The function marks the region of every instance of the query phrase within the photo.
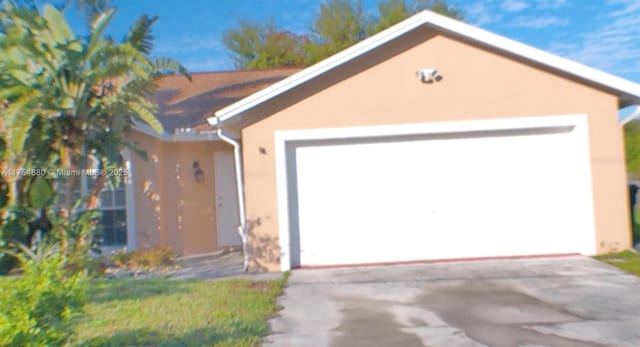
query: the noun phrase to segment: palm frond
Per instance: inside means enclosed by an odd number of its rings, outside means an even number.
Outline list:
[[[153,46],[153,40],[154,38],[151,32],[152,25],[160,18],[156,16],[152,17],[145,15],[139,17],[128,32],[123,42],[125,42],[130,44],[143,54],[148,55],[151,53]]]
[[[91,60],[95,56],[96,52],[100,52],[107,44],[103,37],[106,29],[113,18],[115,14],[115,9],[110,9],[95,16],[91,22],[91,33],[87,50],[86,56],[87,60]]]
[[[103,12],[98,13],[91,21],[90,26],[92,36],[97,36],[101,37],[103,34],[105,29],[108,25],[110,21],[115,13],[115,9],[110,9]]]
[[[54,40],[58,43],[65,43],[73,40],[75,37],[69,26],[68,26],[62,13],[51,5],[45,5],[44,9],[44,13],[43,17],[46,19],[48,28],[52,35]]]
[[[164,131],[162,123],[157,119],[152,111],[154,109],[153,104],[143,99],[140,99],[139,102],[132,102],[129,106],[130,110],[137,116],[146,123],[157,132],[161,135]]]
[[[27,116],[19,117],[11,117],[7,122],[7,126],[13,128],[8,138],[9,142],[10,153],[15,156],[20,156],[23,150],[26,140],[32,118]]]
[[[162,57],[157,57],[153,63],[154,74],[159,75],[170,73],[178,73],[185,76],[189,80],[191,81],[191,77],[187,69],[176,60],[170,58]]]

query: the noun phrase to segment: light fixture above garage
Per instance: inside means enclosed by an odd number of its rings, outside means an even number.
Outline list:
[[[426,69],[421,69],[417,71],[416,72],[416,76],[420,79],[422,83],[433,83],[434,81],[439,82],[442,78],[442,77],[437,69],[433,68],[424,68]]]

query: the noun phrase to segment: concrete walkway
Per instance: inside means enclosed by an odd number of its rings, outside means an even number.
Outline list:
[[[584,256],[566,258],[469,262],[324,270],[299,270],[292,273],[288,288],[278,302],[285,308],[269,323],[273,333],[264,340],[264,346],[309,346],[356,347],[361,346],[488,347],[640,347],[640,282],[637,277],[626,274],[610,266]]]
[[[245,273],[243,270],[243,264],[241,252],[236,251],[218,254],[211,254],[179,259],[178,264],[182,266],[179,270],[169,276],[170,279],[182,280],[187,279],[210,279],[233,278],[241,278],[250,279],[255,281],[270,280],[274,280],[282,278],[282,273]]]

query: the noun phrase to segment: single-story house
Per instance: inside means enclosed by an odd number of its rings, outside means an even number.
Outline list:
[[[166,77],[158,94],[162,122],[173,135],[156,135],[140,126],[131,134],[149,154],[148,162],[132,156],[127,198],[127,243],[131,247],[171,246],[184,254],[206,252],[241,243],[240,235],[246,236],[246,252],[251,270],[277,271],[305,267],[432,260],[573,254],[592,255],[629,248],[631,240],[622,127],[618,117],[618,109],[640,103],[640,85],[471,26],[427,11],[416,15],[317,64],[301,70],[242,71],[194,75],[193,84],[178,77]]]
[[[214,128],[209,125],[206,119],[212,111],[226,106],[291,75],[301,69],[276,69],[264,71],[239,71],[200,73],[192,74],[190,81],[182,76],[164,76],[158,82],[158,87],[153,101],[158,104],[158,118],[164,126],[164,133],[160,134],[144,124],[137,122],[127,136],[129,140],[146,153],[146,159],[130,150],[125,150],[124,154],[127,173],[123,184],[118,187],[109,187],[103,192],[100,203],[103,214],[103,250],[110,251],[124,247],[129,250],[157,247],[170,247],[179,253],[187,255],[213,252],[228,246],[237,246],[241,244],[237,229],[239,222],[238,204],[233,157],[233,147],[219,139]],[[82,183],[77,195],[85,194],[90,185],[87,177]]]

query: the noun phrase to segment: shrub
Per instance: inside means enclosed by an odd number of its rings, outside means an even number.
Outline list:
[[[129,262],[131,258],[132,252],[127,252],[126,249],[121,249],[117,251],[116,251],[111,254],[110,259],[117,267],[126,267]]]
[[[64,269],[66,263],[64,255],[55,248],[44,249],[42,246],[36,254],[25,251],[27,255],[21,254],[16,255],[20,261],[23,273],[19,276],[0,279],[0,346],[63,346],[73,333],[73,323],[76,317],[81,314],[85,299],[85,275],[81,272],[70,273]]]
[[[151,269],[160,269],[169,267],[175,264],[176,253],[170,248],[162,247],[164,248],[154,248],[143,250],[136,250],[127,253],[126,250],[121,250],[114,253],[111,257],[112,262],[118,267],[140,269],[148,270]]]
[[[77,211],[83,199],[79,199],[72,210],[76,211],[70,219],[63,215],[58,214],[51,210],[49,214],[49,219],[52,223],[50,235],[54,241],[58,243],[67,257],[67,265],[69,270],[78,271],[87,271],[92,275],[100,275],[102,270],[96,257],[92,256],[92,252],[97,250],[94,238],[94,234],[100,230],[97,222],[101,215],[101,211],[96,209],[92,210]]]
[[[33,212],[26,208],[18,207],[7,208],[8,213],[6,219],[0,221],[0,275],[8,274],[11,270],[16,268],[19,264],[19,259],[14,255],[4,251],[13,249],[12,244],[15,243],[26,243],[27,241],[26,236],[28,232],[28,221],[34,218]]]
[[[633,226],[632,236],[633,246],[635,246],[635,244],[640,243],[640,224],[636,223]],[[636,217],[636,218],[640,217],[640,215],[639,213]]]

